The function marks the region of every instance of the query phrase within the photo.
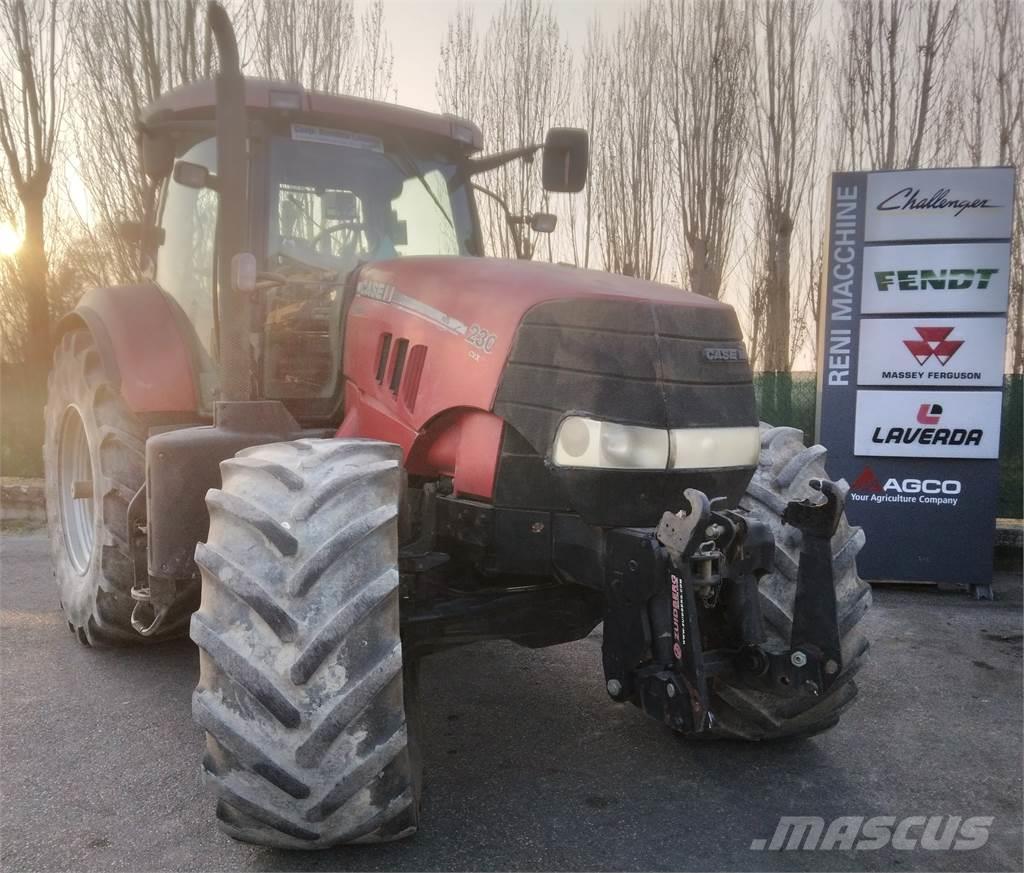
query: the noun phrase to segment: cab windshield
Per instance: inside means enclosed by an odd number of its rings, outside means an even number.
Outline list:
[[[414,152],[401,142],[385,147],[379,139],[359,134],[308,127],[291,138],[276,137],[271,144],[271,194],[268,254],[272,269],[291,266],[310,267],[345,274],[361,262],[413,255],[466,255],[473,250],[473,235],[465,185],[459,183],[456,164],[438,154]]]
[[[296,125],[290,137],[275,137],[270,141],[267,258],[268,270],[284,281],[266,294],[262,373],[264,396],[281,400],[326,400],[336,397],[341,360],[341,313],[344,277],[363,262],[416,255],[466,255],[475,252],[472,214],[465,185],[455,162],[440,154],[414,150],[404,142],[386,143],[365,134]]]

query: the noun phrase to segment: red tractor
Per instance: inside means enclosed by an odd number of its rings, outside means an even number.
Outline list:
[[[218,78],[170,91],[142,113],[140,138],[145,172],[162,193],[156,221],[131,229],[145,256],[147,279],[136,286],[93,289],[60,325],[46,411],[47,500],[54,569],[68,626],[84,645],[151,643],[190,632],[202,655],[192,711],[208,737],[203,763],[223,830],[242,841],[302,849],[399,838],[417,829],[419,789],[414,706],[418,658],[446,648],[499,637],[535,648],[580,639],[603,621],[603,662],[608,694],[617,703],[630,702],[683,735],[755,740],[812,734],[833,726],[857,692],[851,679],[867,647],[858,626],[871,598],[854,565],[864,536],[842,516],[846,484],[827,481],[822,446],[804,447],[800,431],[758,425],[751,375],[735,314],[727,305],[665,285],[567,266],[484,258],[477,208],[478,173],[542,152],[544,188],[575,193],[587,182],[587,133],[553,128],[544,144],[480,158],[481,131],[463,119],[241,77],[233,31],[221,7],[211,3],[210,18],[221,60]],[[523,254],[533,233],[551,229],[551,215],[517,216],[504,210]]]

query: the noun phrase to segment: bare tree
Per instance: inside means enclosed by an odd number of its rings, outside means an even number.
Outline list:
[[[136,276],[138,253],[113,232],[119,220],[150,220],[155,208],[156,190],[143,173],[136,126],[141,110],[170,88],[212,74],[212,44],[205,22],[205,4],[197,0],[81,0],[81,22],[75,42],[76,79],[74,120],[76,132],[73,149],[77,173],[89,196],[93,221],[83,222],[94,246],[109,248],[106,281],[127,281]]]
[[[23,350],[37,378],[44,379],[48,365],[50,312],[47,294],[47,256],[44,208],[54,168],[57,144],[65,109],[67,68],[65,34],[69,12],[54,0],[0,0],[0,146],[20,213],[23,236],[15,271],[8,270],[8,279],[20,293],[20,307],[25,313]],[[7,210],[11,212],[11,190],[5,184]]]
[[[753,279],[750,296],[752,355],[763,370],[788,371],[796,351],[791,323],[794,316],[793,297],[791,293],[791,261],[794,230],[798,218],[807,201],[809,181],[816,171],[820,102],[821,57],[811,30],[814,6],[807,0],[797,0],[784,4],[758,0],[750,20],[749,78],[752,110],[750,184],[758,210],[753,248]]]
[[[438,103],[442,111],[473,120],[478,120],[481,105],[482,81],[482,70],[480,62],[480,40],[474,11],[471,6],[460,3],[448,23],[445,37],[440,49],[441,62],[435,78],[435,92]]]
[[[667,35],[664,86],[670,140],[668,154],[672,173],[674,206],[679,218],[677,247],[683,259],[682,271],[688,276],[690,289],[715,298],[719,297],[740,208],[739,185],[746,146],[746,125],[749,90],[746,85],[746,47],[748,6],[712,0],[670,0],[667,5]]]
[[[393,52],[390,40],[387,35],[383,7],[383,0],[375,0],[364,12],[360,20],[358,50],[354,80],[353,93],[369,99],[382,100],[395,99],[397,95],[393,83]]]
[[[843,135],[837,149],[839,163],[854,167],[876,169],[917,167],[940,160],[949,141],[941,110],[950,106],[949,91],[954,86],[950,59],[959,28],[960,0],[843,0],[836,40],[840,62],[834,81],[833,95]]]
[[[606,58],[611,73],[608,85],[605,122],[596,151],[598,167],[602,250],[606,269],[645,278],[657,278],[660,274],[667,248],[666,214],[669,204],[669,194],[665,176],[666,148],[663,102],[659,94],[659,68],[665,61],[665,31],[660,22],[657,8],[651,3],[631,11],[612,39]]]
[[[595,154],[604,135],[607,122],[606,96],[610,78],[607,44],[598,19],[594,19],[589,25],[578,78],[573,89],[572,113],[575,123],[589,132],[591,153]],[[589,268],[595,255],[595,245],[599,219],[597,193],[600,189],[600,171],[595,161],[590,168],[588,183],[581,193],[568,197],[566,232],[568,247],[573,265]]]
[[[569,97],[572,74],[572,60],[551,8],[538,0],[506,0],[489,25],[482,49],[483,87],[476,119],[483,131],[488,150],[498,151],[541,142],[549,125],[565,122],[569,114]],[[517,160],[482,176],[480,182],[504,200],[513,215],[526,215],[547,199],[537,200],[540,189],[538,164]],[[491,252],[503,257],[516,257],[517,245],[500,206],[486,196],[479,199],[485,234]],[[521,242],[522,253],[530,255],[535,241],[527,236]]]
[[[251,4],[241,11],[251,37],[248,53],[255,75],[297,83],[320,90],[351,90],[354,76],[355,19],[352,0],[263,0],[262,5]]]

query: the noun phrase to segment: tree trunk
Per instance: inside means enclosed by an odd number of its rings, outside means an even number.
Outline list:
[[[47,295],[47,264],[44,245],[44,233],[43,194],[26,190],[22,195],[25,226],[25,234],[19,253],[19,271],[26,302],[27,318],[27,342],[26,361],[32,365],[32,372],[41,376],[44,383],[50,360],[50,340],[49,307]]]

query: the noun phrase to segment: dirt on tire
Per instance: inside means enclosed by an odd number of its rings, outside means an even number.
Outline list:
[[[200,649],[200,680],[193,697],[193,715],[208,737],[203,769],[217,797],[217,814],[222,830],[238,840],[267,846],[306,849],[401,838],[414,832],[418,822],[419,772],[405,709],[414,691],[413,669],[404,669],[400,637],[397,517],[401,478],[399,449],[388,444],[362,439],[300,440],[249,448],[221,464],[223,488],[209,491],[210,534],[195,552],[203,577],[202,603],[192,622],[191,636]]]

